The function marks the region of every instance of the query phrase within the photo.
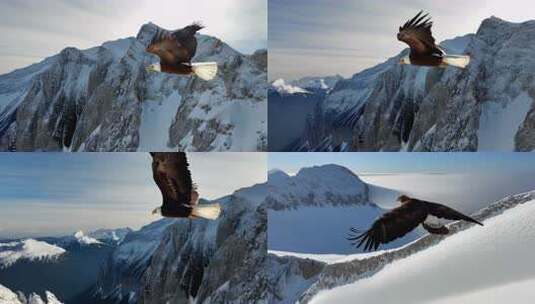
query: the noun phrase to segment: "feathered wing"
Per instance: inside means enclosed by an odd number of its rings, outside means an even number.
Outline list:
[[[443,51],[436,45],[434,37],[433,38],[431,30],[433,23],[426,13],[425,16],[421,10],[415,17],[408,21],[402,26],[399,28],[398,39],[399,40],[409,45],[412,54],[443,54]]]
[[[188,205],[190,203],[193,186],[186,154],[184,152],[172,153],[161,153],[151,153],[153,160],[152,165],[153,177],[162,194],[163,200],[163,205],[170,204]]]
[[[172,34],[178,42],[179,42],[181,46],[187,50],[189,58],[189,60],[195,56],[197,48],[197,40],[195,36],[196,33],[204,28],[203,24],[196,22],[182,29],[176,31]]]
[[[462,220],[474,223],[483,226],[482,223],[466,215],[451,208],[437,203],[425,202],[427,211],[432,215],[439,218],[450,220]]]
[[[355,234],[348,238],[352,243],[352,244],[358,248],[364,245],[364,251],[377,250],[381,244],[385,244],[390,242],[405,235],[414,229],[423,222],[424,222],[427,216],[427,211],[416,202],[410,202],[402,205],[383,215],[377,220],[376,220],[368,231],[361,233],[356,229],[352,228],[351,231]]]

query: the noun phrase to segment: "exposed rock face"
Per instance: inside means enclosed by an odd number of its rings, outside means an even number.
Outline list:
[[[157,61],[157,57],[144,51],[158,28],[155,24],[147,24],[142,27],[137,37],[108,42],[98,47],[83,51],[73,48],[68,48],[38,64],[0,76],[0,150],[33,151],[37,150],[48,151],[156,151],[175,150],[200,151],[250,151],[265,150],[267,146],[267,95],[266,51],[259,51],[250,56],[241,54],[216,38],[199,35],[199,47],[194,61],[218,61],[220,71],[215,80],[206,82],[194,77],[184,77],[160,73],[149,73],[144,68],[149,64]]]
[[[357,176],[348,169],[337,165],[326,165],[322,166],[301,169],[296,175],[291,177],[281,171],[277,171],[269,173],[268,191],[268,195],[266,199],[266,206],[270,209],[276,210],[293,209],[304,206],[352,206],[369,204],[369,187]]]
[[[406,54],[407,50],[379,65],[355,75],[350,79],[338,81],[334,88],[323,101],[320,109],[310,123],[301,142],[294,146],[293,150],[320,151],[340,150],[349,151],[497,151],[535,151],[534,111],[535,85],[535,20],[519,24],[511,23],[493,17],[483,21],[477,33],[447,41],[441,44],[447,53],[471,55],[471,64],[465,69],[448,68],[444,69],[426,68],[398,65],[399,58]]]
[[[99,300],[107,299],[108,303],[187,303],[191,299],[195,299],[197,303],[268,303],[270,297],[265,266],[267,253],[266,242],[267,221],[266,210],[261,204],[265,196],[264,187],[253,188],[238,191],[233,195],[219,200],[223,207],[222,216],[216,221],[194,221],[190,224],[188,220],[167,221],[156,222],[136,232],[129,234],[113,255],[104,271],[96,288]],[[254,201],[253,197],[261,197]]]

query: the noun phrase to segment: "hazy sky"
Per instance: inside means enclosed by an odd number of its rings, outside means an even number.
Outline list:
[[[531,0],[452,0],[448,1],[438,0],[405,0],[387,1],[365,0],[339,0],[335,1],[323,0],[269,0],[269,71],[271,80],[282,77],[290,80],[306,76],[321,76],[338,74],[347,77],[396,55],[406,47],[396,39],[398,27],[421,10],[429,11],[435,22],[433,32],[438,41],[476,32],[483,19],[493,15],[512,22],[519,22],[534,19],[535,3]]]
[[[337,164],[350,169],[367,183],[424,199],[443,203],[467,212],[474,212],[494,201],[515,194],[535,190],[535,154],[531,153],[270,153],[268,159],[268,169],[280,169],[291,174],[297,173],[301,168],[329,164]],[[395,206],[395,192],[376,195],[376,202],[383,208],[391,208]]]
[[[88,230],[99,228],[115,228],[127,226],[137,228],[160,218],[149,214],[153,209],[161,205],[161,195],[152,178],[151,159],[149,153],[79,153],[75,154],[33,153],[16,153],[14,154],[0,154],[0,229],[0,238],[28,236],[58,235],[75,232],[79,229]],[[214,199],[230,194],[240,188],[266,181],[266,154],[260,153],[188,153],[189,159],[194,182],[198,184],[200,193],[203,198]]]
[[[241,52],[250,53],[257,49],[267,47],[267,7],[266,0],[139,0],[101,0],[97,1],[81,0],[0,0],[0,35],[3,39],[0,43],[0,74],[34,63],[59,52],[65,47],[72,46],[83,49],[99,45],[106,41],[135,36],[142,25],[150,21],[168,29],[180,28],[194,21],[201,21],[207,27],[201,33],[216,36]]]

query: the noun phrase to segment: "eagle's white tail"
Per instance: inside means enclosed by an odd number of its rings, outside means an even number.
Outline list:
[[[207,81],[212,80],[216,75],[218,71],[218,67],[216,62],[208,62],[204,63],[193,63],[191,64],[192,68],[194,74],[200,78]]]
[[[469,64],[470,60],[470,56],[462,55],[447,55],[443,57],[443,63],[446,65],[452,66],[460,68],[464,68]]]
[[[204,204],[195,206],[192,211],[192,216],[197,217],[214,220],[218,218],[220,214],[221,210],[220,205],[217,203],[213,204]]]

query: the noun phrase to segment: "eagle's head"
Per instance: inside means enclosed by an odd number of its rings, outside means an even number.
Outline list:
[[[410,57],[408,55],[406,56],[405,56],[401,58],[400,59],[399,64],[406,64],[410,65],[411,63]]]
[[[159,207],[155,208],[152,212],[152,215],[160,215],[162,214],[161,209],[161,207]]]
[[[408,196],[404,195],[402,195],[398,197],[397,200],[399,203],[403,204],[411,200]]]
[[[161,72],[161,67],[160,63],[157,63],[149,65],[146,69],[148,72]]]

